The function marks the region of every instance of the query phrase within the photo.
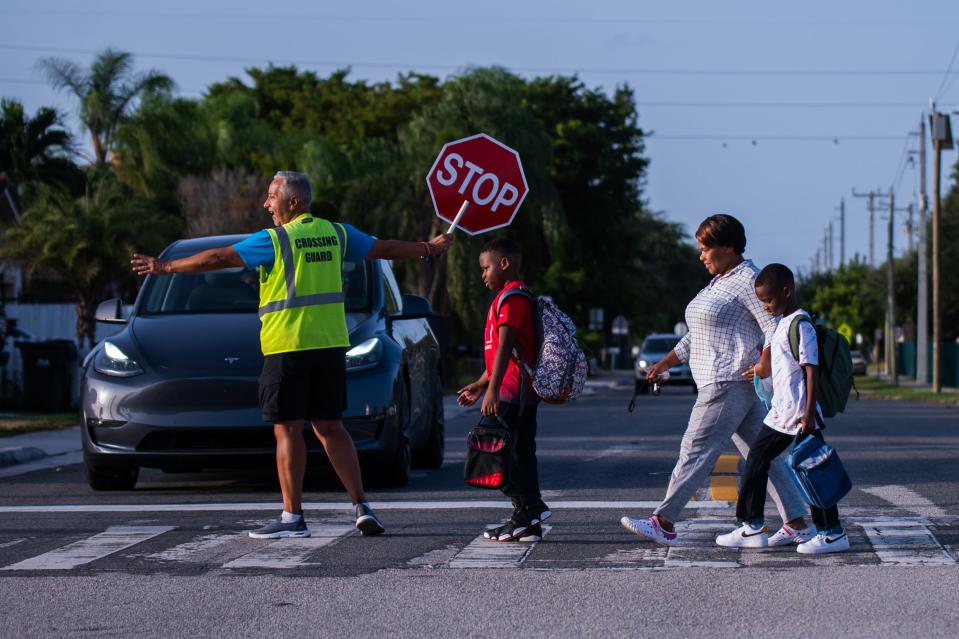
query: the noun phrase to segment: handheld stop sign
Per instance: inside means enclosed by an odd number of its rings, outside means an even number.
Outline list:
[[[519,155],[515,150],[485,134],[478,134],[444,144],[426,178],[436,215],[450,224],[448,234],[459,228],[471,235],[482,233],[509,225],[529,191]]]

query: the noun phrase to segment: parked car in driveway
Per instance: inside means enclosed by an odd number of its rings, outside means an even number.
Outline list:
[[[635,375],[635,391],[639,394],[643,394],[649,391],[649,384],[646,380],[646,373],[652,365],[658,362],[670,352],[681,339],[681,335],[661,333],[655,333],[646,336],[640,349],[640,353],[636,358],[634,367]],[[669,369],[668,385],[691,385],[695,393],[697,389],[687,363],[683,363]]]
[[[89,484],[97,490],[133,489],[140,467],[160,468],[168,472],[275,465],[275,443],[272,425],[263,421],[259,410],[257,381],[263,361],[259,343],[258,273],[240,267],[205,273],[147,277],[127,318],[117,299],[104,302],[97,309],[97,321],[126,324],[122,331],[98,344],[83,362],[81,396],[83,454]],[[444,417],[437,341],[426,319],[432,312],[425,298],[401,294],[388,261],[343,262],[345,304],[351,347],[347,352],[348,404],[343,421],[356,446],[365,476],[397,487],[408,482],[411,463],[439,468],[444,457]],[[177,241],[159,256],[165,260],[179,259],[206,249],[234,244],[245,236],[222,236]],[[304,428],[310,464],[329,462],[311,428]]]
[[[857,350],[851,350],[853,373],[855,375],[865,375],[867,371],[867,363],[861,351]]]

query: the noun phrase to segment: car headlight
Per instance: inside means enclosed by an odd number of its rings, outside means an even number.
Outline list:
[[[641,358],[638,362],[638,367],[641,369],[646,369],[649,365],[649,364],[646,360],[642,359]]]
[[[378,364],[382,356],[383,346],[379,338],[374,337],[359,344],[347,351],[346,356],[346,369],[353,370],[369,368]]]
[[[130,377],[145,373],[144,371],[136,361],[131,359],[118,347],[109,341],[105,341],[102,348],[96,354],[93,362],[94,368],[97,372],[110,376],[121,377]]]

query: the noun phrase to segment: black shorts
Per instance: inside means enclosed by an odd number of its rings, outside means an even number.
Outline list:
[[[347,405],[345,354],[347,348],[329,348],[266,355],[259,381],[259,401],[264,421],[281,422],[302,419],[339,420]]]

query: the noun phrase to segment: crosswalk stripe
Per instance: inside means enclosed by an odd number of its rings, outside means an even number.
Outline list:
[[[175,529],[175,526],[114,526],[101,533],[29,559],[2,568],[2,570],[60,570],[71,569],[100,559]]]
[[[355,530],[353,525],[324,525],[310,524],[311,538],[289,538],[274,540],[261,548],[222,565],[227,569],[253,568],[276,569],[290,569],[312,565],[307,562],[310,555],[318,549],[332,544]]]
[[[518,568],[538,543],[534,542],[527,543],[519,542],[497,542],[486,539],[481,533],[449,561],[449,568],[467,569],[478,568]],[[542,528],[544,538],[552,527],[543,523]],[[491,527],[499,524],[492,524]]]
[[[902,485],[887,485],[883,486],[864,487],[862,491],[878,497],[898,507],[923,517],[942,517],[946,515],[945,511],[926,498],[914,491]]]
[[[679,544],[668,548],[664,566],[670,568],[708,567],[713,568],[737,568],[741,565],[724,549],[715,545],[715,538],[718,534],[729,530],[731,526],[728,520],[704,519],[700,520],[689,520],[675,523],[676,531],[679,535]]]
[[[923,521],[916,520],[888,519],[879,519],[871,521],[856,521],[857,525],[863,528],[876,554],[883,564],[912,566],[921,565],[956,565],[956,560],[938,541]]]
[[[124,512],[243,512],[274,511],[278,508],[276,502],[237,502],[233,503],[140,504],[89,504],[30,506],[0,506],[0,514],[17,513],[101,513]],[[503,509],[504,500],[463,499],[459,500],[414,501],[388,501],[371,503],[376,511],[394,510],[450,510]],[[572,499],[550,502],[551,510],[570,509],[623,510],[650,509],[661,505],[659,500],[627,500],[619,501],[579,500]],[[353,506],[348,502],[307,502],[302,505],[305,511],[353,511]],[[710,509],[730,509],[735,505],[725,501],[701,500],[687,504],[686,508],[695,510]]]
[[[238,534],[232,533],[230,534],[222,534],[204,535],[198,539],[183,543],[159,552],[144,555],[145,559],[164,561],[189,561],[197,556],[210,551],[228,542],[238,539]]]
[[[26,538],[19,538],[10,540],[0,543],[0,548],[4,548],[12,546],[22,542],[26,540]]]

